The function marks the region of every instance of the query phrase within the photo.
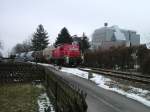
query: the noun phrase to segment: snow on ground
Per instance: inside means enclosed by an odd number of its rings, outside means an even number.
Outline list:
[[[117,85],[117,81],[115,84],[115,81],[114,81],[109,78],[107,78],[102,75],[97,74],[93,73],[91,78],[88,80],[90,80],[96,83],[98,86],[108,90],[116,92],[125,96],[129,98],[133,99],[142,103],[145,105],[150,107],[150,91],[141,89],[142,88],[136,88],[131,86],[123,85]],[[64,72],[70,73],[77,76],[87,79],[90,77],[88,76],[89,74],[88,72],[82,71],[76,68],[70,68],[62,67],[61,71]],[[126,89],[120,88],[122,87],[126,87]]]
[[[48,97],[46,92],[45,92],[44,92],[39,95],[41,96],[38,96],[38,101],[37,99],[39,110],[38,112],[55,112],[53,106]],[[43,85],[39,84],[35,86],[37,87],[44,90],[45,91],[45,89]]]
[[[80,70],[76,68],[70,68],[62,67],[61,70],[63,72],[65,72],[73,74],[83,78],[88,79],[88,72],[85,72]]]
[[[46,93],[42,93],[39,97],[38,99],[39,111],[40,112],[55,112],[53,107]]]
[[[32,62],[28,61],[29,63],[41,65],[47,67],[56,68],[57,67],[58,69],[58,66],[55,66],[51,64],[41,63]]]
[[[88,70],[92,70],[88,68],[83,68],[81,69]]]
[[[122,90],[124,89],[119,88],[119,84],[118,87],[116,84],[113,88],[112,84],[110,88],[110,85],[108,83],[112,81],[111,79],[107,78],[106,78],[103,76],[101,76],[97,74],[93,74],[93,78],[90,79],[95,82],[99,86],[105,89],[117,92],[118,93],[124,95],[129,98],[136,100],[148,106],[150,106],[150,99],[148,99],[145,97],[149,94],[150,96],[150,91],[141,89],[142,88],[137,88],[130,86],[128,87],[128,91]]]
[[[54,65],[42,63],[37,63],[37,64],[50,67],[54,67]]]

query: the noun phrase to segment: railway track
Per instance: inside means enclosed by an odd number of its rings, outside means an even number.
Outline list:
[[[126,72],[117,71],[105,69],[95,68],[88,69],[80,68],[79,69],[87,72],[91,72],[104,75],[115,77],[128,80],[133,81],[139,82],[147,84],[150,84],[150,76],[146,76],[139,74],[132,73]]]

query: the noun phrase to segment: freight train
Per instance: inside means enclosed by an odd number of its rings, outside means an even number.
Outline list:
[[[79,46],[78,44],[64,44],[60,45],[56,46],[58,47],[51,46],[41,51],[34,51],[26,52],[18,54],[16,54],[15,60],[18,61],[28,61],[41,62],[45,62],[53,64],[62,65],[76,65],[74,66],[81,64],[82,62],[82,56],[80,51]]]

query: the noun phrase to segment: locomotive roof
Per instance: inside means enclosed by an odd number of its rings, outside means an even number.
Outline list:
[[[70,44],[68,43],[63,43],[65,44],[60,44],[55,47],[63,46],[72,45],[77,45],[75,46],[79,45],[75,43]]]

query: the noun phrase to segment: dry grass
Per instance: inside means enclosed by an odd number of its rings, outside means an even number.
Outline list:
[[[41,89],[34,86],[30,84],[8,84],[6,85],[0,85],[0,112],[37,112],[38,110],[38,108],[37,99],[41,92]]]

